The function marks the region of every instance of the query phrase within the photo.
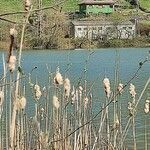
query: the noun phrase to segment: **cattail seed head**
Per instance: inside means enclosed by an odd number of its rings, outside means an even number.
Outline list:
[[[29,11],[31,6],[31,1],[29,0],[25,0],[25,11]]]
[[[14,106],[16,107],[16,111],[17,109],[18,111],[22,109],[25,109],[26,105],[26,99],[23,95],[22,97],[18,98],[14,101]]]
[[[2,91],[0,91],[0,107],[3,103],[4,99],[4,92]]]
[[[145,103],[144,111],[146,114],[150,112],[150,101],[148,100],[146,100]]]
[[[136,111],[134,107],[134,103],[132,102],[133,103],[129,102],[128,103],[128,107],[129,115],[132,116],[134,115],[135,111]]]
[[[17,35],[17,30],[14,28],[10,28],[10,32],[9,32],[11,36],[16,37]]]
[[[47,91],[46,87],[43,87],[42,92],[42,94],[46,99],[47,95]]]
[[[21,109],[25,109],[26,105],[26,99],[23,95],[20,99],[20,107]]]
[[[40,89],[40,86],[36,84],[34,86],[34,92],[35,96],[34,94],[36,100],[39,100],[42,95],[42,93]]]
[[[12,72],[15,70],[16,62],[16,56],[12,55],[11,55],[8,62],[8,66],[11,73]]]
[[[34,90],[40,90],[40,86],[36,84],[34,86]]]
[[[132,103],[130,102],[128,102],[128,110],[132,109]]]
[[[56,74],[54,78],[54,84],[58,85],[62,85],[63,83],[63,78],[59,71],[59,68],[57,68]]]
[[[83,89],[83,87],[81,86],[79,86],[79,93],[80,97],[81,97]]]
[[[131,83],[129,88],[129,92],[134,99],[136,95],[135,89],[135,86]]]
[[[44,108],[41,108],[41,111],[44,112]]]
[[[123,87],[124,87],[122,83],[119,83],[117,90],[119,93],[121,95],[123,91]]]
[[[21,108],[20,101],[21,100],[17,99],[14,101],[14,107],[17,108],[15,109],[19,111]]]
[[[53,97],[53,105],[57,110],[60,106],[60,104],[58,98],[59,97],[53,96]]]
[[[70,96],[70,92],[71,88],[70,81],[67,77],[64,81],[64,87],[65,93],[65,97],[69,97]]]
[[[107,98],[110,98],[111,91],[110,88],[110,82],[108,78],[104,78],[103,82],[104,88]]]
[[[44,147],[46,148],[48,143],[48,134],[44,133],[45,132],[40,132],[39,139],[40,142],[43,146]]]

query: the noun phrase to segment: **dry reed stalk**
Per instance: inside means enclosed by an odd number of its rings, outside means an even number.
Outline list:
[[[15,105],[14,104],[12,114],[11,129],[12,132],[10,134],[10,148],[9,148],[10,150],[14,149],[14,141],[13,143],[14,139],[15,125],[16,115],[16,111],[17,109]],[[21,57],[23,45],[24,36],[26,24],[28,23],[28,19],[30,15],[30,10],[32,10],[32,6],[31,8],[27,14],[25,20],[24,25],[23,23],[21,38],[19,51],[18,62],[18,67],[20,67],[21,61]],[[16,84],[15,95],[15,99],[16,101],[18,95],[19,83],[20,73],[21,72],[17,71]]]
[[[133,135],[133,149],[136,150],[137,149],[136,140],[136,135],[135,122],[135,117],[133,115],[132,119],[132,123]]]
[[[145,142],[145,150],[148,150],[148,142],[147,138],[148,140],[147,135],[147,115],[145,115],[145,138],[144,136],[145,140],[144,138]]]
[[[78,97],[75,91],[74,86],[73,86],[71,94],[72,98],[71,97],[72,102],[71,102],[73,106],[74,110],[73,111],[75,112],[74,117],[75,122],[74,125],[74,129],[78,128],[77,127],[77,101]],[[75,132],[74,137],[73,136],[74,140],[73,149],[76,150],[77,144],[77,132]],[[77,99],[76,100],[76,98],[77,98]]]
[[[93,145],[92,150],[94,150],[96,146],[96,144],[99,144],[97,143],[99,138],[100,141],[102,136],[101,133],[102,129],[105,119],[106,115],[106,111],[103,110],[101,114],[100,124],[99,127],[98,134],[95,138],[94,144]],[[103,143],[99,143],[100,145]]]
[[[123,147],[123,144],[127,134],[129,126],[130,126],[130,123],[133,116],[129,116],[131,117],[129,118],[125,128],[123,131],[122,138],[122,142],[121,147]],[[150,82],[150,78],[149,77],[139,97],[135,105],[135,109],[136,109],[139,103],[142,98],[142,97]],[[136,116],[136,112],[134,115]]]
[[[118,96],[115,96],[114,98],[113,109],[114,109],[113,111],[114,115],[113,113],[114,118],[113,119],[114,125],[112,130],[111,131],[113,130],[113,141],[112,139],[114,149],[116,148],[117,138],[118,130],[118,126],[116,125],[117,123],[116,124],[117,120],[119,124],[118,116],[117,113],[118,115],[118,110],[120,113],[121,109],[120,111],[118,107],[119,103],[118,105]],[[119,76],[119,59],[120,61],[119,55],[117,50],[116,49],[115,68],[114,87],[114,93],[112,94],[117,95],[118,91],[120,96],[121,95],[123,90],[123,86],[120,82],[118,86]]]
[[[4,112],[5,114],[4,109],[5,107],[6,109],[5,105],[6,107],[5,103],[6,99],[5,101],[6,97],[5,92],[5,87],[4,86],[0,88],[0,123],[1,121],[0,130],[0,147],[2,150],[4,146],[3,142],[4,143],[3,139],[4,137],[3,130],[6,128],[7,131],[7,126],[4,126],[3,124],[3,120],[5,120],[2,115]],[[3,71],[2,82],[5,86],[6,78],[5,79],[6,76],[6,68],[5,64],[4,55],[2,56],[3,64]]]

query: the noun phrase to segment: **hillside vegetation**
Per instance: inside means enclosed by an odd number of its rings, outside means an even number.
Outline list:
[[[28,26],[25,38],[25,42],[24,47],[29,48],[35,48],[41,45],[46,49],[53,48],[58,49],[81,48],[86,48],[89,44],[89,40],[85,39],[72,39],[69,32],[68,27],[68,19],[74,13],[68,13],[69,17],[66,12],[71,12],[78,11],[78,0],[64,0],[59,1],[49,0],[42,0],[43,7],[52,6],[58,3],[62,2],[62,3],[57,10],[62,10],[60,9],[62,6],[63,11],[53,11],[53,9],[49,9],[44,11],[43,16],[42,29],[39,25],[38,20],[36,17],[37,14],[33,13],[30,17],[29,21],[31,25]],[[116,22],[122,20],[129,20],[133,16],[137,15],[137,10],[132,8],[128,2],[124,0],[119,0],[121,5],[123,1],[125,5],[129,6],[128,9],[123,9],[120,11],[116,11],[107,17],[103,15],[95,16],[89,16],[83,19],[85,20],[112,20]],[[111,41],[107,41],[104,44],[98,41],[92,41],[90,46],[95,48],[100,47],[115,47],[113,46],[119,47],[127,43],[127,48],[132,46],[137,47],[144,47],[150,44],[148,39],[138,39],[134,42],[129,42],[125,40],[121,40],[122,44],[115,40]],[[0,0],[0,6],[1,14],[8,12],[15,12],[24,10],[23,1],[21,0]],[[13,25],[8,22],[0,20],[0,49],[8,49],[6,44],[9,38],[9,30]],[[138,11],[138,15],[143,18],[140,22],[140,26],[139,32],[144,36],[149,36],[149,29],[150,23],[146,13],[142,11]],[[20,34],[20,24],[22,23],[23,15],[11,15],[4,18],[18,23],[17,28]],[[149,10],[150,6],[150,2],[146,0],[140,0],[142,6],[148,10]],[[38,0],[32,0],[33,5],[34,9],[38,7]],[[39,30],[42,36],[39,38]]]
[[[2,12],[11,11],[21,10],[23,9],[22,0],[1,0],[0,5],[0,9]],[[70,11],[77,10],[78,8],[78,4],[77,6],[78,1],[76,0],[64,0],[63,6],[62,6],[65,11]],[[148,0],[139,0],[142,7],[146,8],[144,9],[149,9],[150,7],[150,1]],[[47,6],[53,3],[57,3],[57,1],[51,0],[43,0],[43,6]],[[35,5],[35,2],[38,0],[32,0],[32,1]]]
[[[150,1],[148,0],[140,0],[140,2],[141,6],[145,8],[150,9]]]
[[[0,4],[0,8],[1,12],[15,11],[22,10],[23,10],[23,7],[22,0],[6,0],[8,1],[4,0],[1,0]],[[78,5],[76,4],[79,3],[75,0],[66,0],[64,1],[62,6],[65,11],[71,11],[76,10],[78,9]],[[60,1],[47,0],[43,0],[43,6],[48,6],[52,4],[54,4]],[[36,0],[32,0],[32,4],[33,2],[34,4],[38,1]]]

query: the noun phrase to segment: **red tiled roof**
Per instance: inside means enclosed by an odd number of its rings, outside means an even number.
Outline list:
[[[92,5],[101,5],[99,4],[104,5],[110,4],[108,5],[116,3],[112,0],[83,0],[78,3],[79,5],[83,4]]]

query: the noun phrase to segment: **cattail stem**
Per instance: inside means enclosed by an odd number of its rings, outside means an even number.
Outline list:
[[[12,116],[11,127],[10,142],[10,149],[14,149],[14,141],[13,143],[14,139],[15,127],[16,113],[16,106],[14,106],[13,109]],[[23,24],[21,38],[20,46],[19,50],[18,63],[18,67],[20,67],[21,61],[21,57],[23,45],[24,36],[26,24],[27,24],[30,13],[30,11],[29,11],[25,19],[25,23]],[[20,72],[18,70],[17,73],[16,83],[15,96],[15,100],[16,100],[18,95],[19,85]]]
[[[136,137],[135,124],[135,117],[133,115],[132,120],[132,124],[133,136],[133,140],[134,148],[132,149],[136,150],[137,149],[136,142]]]
[[[145,150],[149,150],[148,149],[147,136],[147,115],[145,115]]]

